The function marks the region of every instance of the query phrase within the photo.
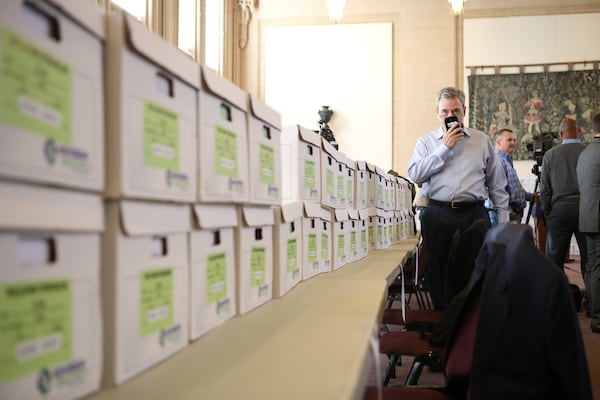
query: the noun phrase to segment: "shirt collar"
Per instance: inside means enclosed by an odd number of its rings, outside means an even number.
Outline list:
[[[562,144],[581,143],[581,141],[580,139],[576,139],[572,138],[570,139],[563,139]]]

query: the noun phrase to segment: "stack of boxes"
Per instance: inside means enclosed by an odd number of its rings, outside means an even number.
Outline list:
[[[199,65],[125,14],[105,15],[92,3],[55,0],[11,0],[4,5],[0,20],[0,236],[4,265],[0,275],[0,398],[69,399],[84,397],[105,385],[121,384],[169,357],[234,316],[245,314],[273,299],[285,295],[303,280],[343,267],[368,255],[373,229],[391,229],[391,221],[369,226],[370,216],[388,216],[394,197],[402,237],[409,236],[401,192],[392,193],[390,179],[369,162],[352,160],[314,132],[299,125],[282,128],[279,113],[203,65]]]
[[[82,397],[100,388],[102,362],[102,334],[100,292],[101,233],[105,227],[101,193],[104,188],[104,105],[102,60],[105,35],[102,12],[82,2],[65,9],[50,1],[14,1],[3,1],[0,18],[0,244],[2,259],[0,276],[0,399],[68,399]]]

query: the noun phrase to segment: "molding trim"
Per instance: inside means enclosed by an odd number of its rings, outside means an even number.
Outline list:
[[[594,4],[573,5],[563,6],[541,6],[521,7],[505,8],[483,9],[472,10],[465,8],[463,15],[464,19],[487,18],[514,17],[519,16],[533,16],[556,15],[575,14],[600,13],[600,4]],[[468,8],[468,3],[466,5]]]

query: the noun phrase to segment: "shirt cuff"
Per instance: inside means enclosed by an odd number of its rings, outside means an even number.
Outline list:
[[[502,224],[509,223],[510,221],[510,214],[508,211],[504,210],[495,210],[497,211],[498,219],[498,224]]]

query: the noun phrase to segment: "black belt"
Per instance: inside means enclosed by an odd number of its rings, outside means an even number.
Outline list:
[[[477,201],[465,202],[457,201],[445,202],[429,199],[428,201],[428,205],[432,205],[451,208],[454,209],[462,209],[471,208],[479,206],[483,206],[484,202],[482,201]]]

